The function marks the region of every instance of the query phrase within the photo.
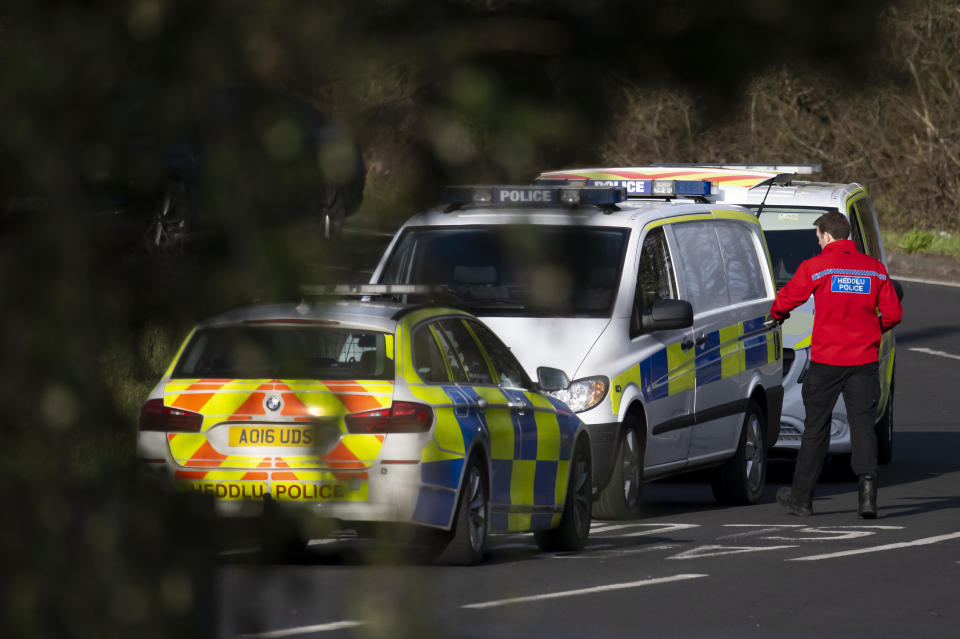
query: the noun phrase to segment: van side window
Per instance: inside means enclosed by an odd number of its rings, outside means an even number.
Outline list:
[[[716,222],[679,222],[672,227],[679,246],[681,278],[684,284],[684,296],[692,304],[695,314],[728,305],[730,301],[722,256],[716,232]]]
[[[639,261],[636,289],[630,328],[631,338],[640,333],[640,315],[650,312],[655,301],[659,299],[677,299],[677,290],[672,259],[663,228],[655,228],[648,233],[643,241]]]
[[[879,231],[876,221],[876,216],[871,203],[870,198],[866,197],[856,201],[855,207],[863,229],[863,237],[866,248],[866,253],[876,259],[882,259],[880,246]]]
[[[716,228],[726,269],[730,300],[734,304],[741,302],[759,299],[766,297],[766,288],[758,250],[757,230],[744,223],[732,221],[718,221]]]
[[[493,383],[489,368],[476,342],[460,319],[448,319],[437,322],[441,332],[463,363],[469,383],[488,385]]]

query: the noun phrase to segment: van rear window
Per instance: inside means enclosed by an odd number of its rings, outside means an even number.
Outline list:
[[[447,284],[464,307],[479,314],[538,316],[609,316],[615,299],[630,230],[626,228],[531,225],[494,225],[490,226],[416,227],[407,229],[396,245],[380,278],[380,284]]]

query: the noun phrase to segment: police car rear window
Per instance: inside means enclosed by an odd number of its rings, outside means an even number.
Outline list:
[[[393,379],[395,375],[392,354],[387,354],[385,334],[379,332],[324,326],[297,327],[278,325],[210,328],[198,331],[187,346],[172,375],[177,378],[261,379],[266,378],[336,380],[371,379]]]
[[[536,316],[609,316],[618,289],[629,229],[612,227],[580,227],[537,225],[493,225],[489,226],[425,227],[407,229],[391,254],[383,272],[380,284],[446,284],[465,308],[481,314]]]

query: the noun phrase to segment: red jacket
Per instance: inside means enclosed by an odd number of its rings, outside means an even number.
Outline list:
[[[866,364],[878,361],[878,351],[882,332],[894,327],[902,318],[902,308],[883,263],[859,252],[853,240],[835,240],[825,246],[820,254],[801,263],[791,280],[779,291],[770,311],[772,317],[782,319],[813,295],[815,308],[811,352],[811,361],[830,365],[851,366]]]

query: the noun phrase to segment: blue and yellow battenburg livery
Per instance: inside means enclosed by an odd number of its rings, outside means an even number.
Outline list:
[[[463,501],[467,466],[477,467],[483,483],[483,528],[491,532],[553,529],[561,524],[571,482],[571,460],[579,449],[589,495],[589,437],[579,419],[560,401],[540,391],[528,378],[515,379],[522,368],[489,330],[470,314],[448,308],[416,307],[373,300],[255,307],[229,313],[199,325],[191,334],[144,405],[138,447],[142,464],[168,476],[179,489],[212,495],[223,515],[255,512],[266,498],[341,520],[413,523],[448,530],[455,528],[459,502]]]

